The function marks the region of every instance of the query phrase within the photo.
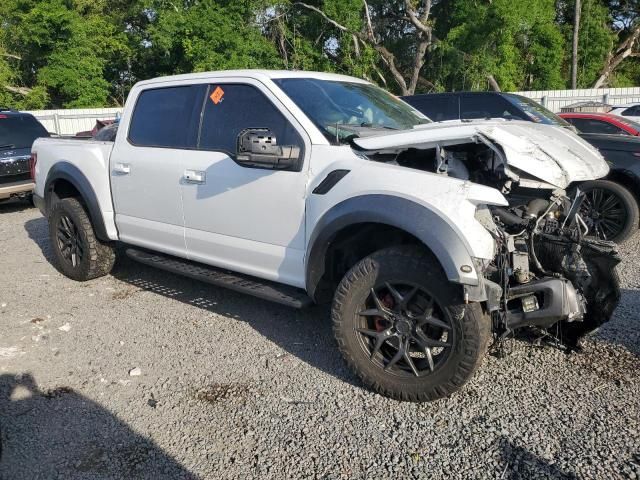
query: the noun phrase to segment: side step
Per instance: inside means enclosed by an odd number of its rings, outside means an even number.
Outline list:
[[[312,304],[312,300],[304,290],[238,273],[220,269],[171,256],[127,247],[126,253],[130,258],[144,264],[214,285],[224,287],[294,308],[303,308]]]

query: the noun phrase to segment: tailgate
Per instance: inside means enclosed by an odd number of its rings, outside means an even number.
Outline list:
[[[14,181],[16,176],[22,177],[26,175],[28,178],[29,174],[29,164],[30,154],[29,149],[21,149],[17,150],[0,151],[0,182],[5,183],[10,181]]]

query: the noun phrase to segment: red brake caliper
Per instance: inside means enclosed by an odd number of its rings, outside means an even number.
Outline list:
[[[387,320],[382,317],[376,316],[378,317],[374,317],[374,322],[376,331],[380,332],[388,328],[389,324]],[[388,293],[380,299],[383,305],[389,309],[393,309],[394,305],[394,301],[392,296]]]

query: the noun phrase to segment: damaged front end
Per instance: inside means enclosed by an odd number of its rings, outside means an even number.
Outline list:
[[[480,219],[494,236],[497,246],[497,256],[484,272],[487,283],[494,286],[494,302],[489,302],[498,332],[504,335],[520,327],[537,327],[547,330],[569,348],[576,348],[581,337],[595,330],[610,319],[620,299],[619,281],[615,268],[620,261],[616,245],[612,242],[597,240],[587,236],[587,228],[578,213],[583,196],[578,190],[571,200],[562,190],[555,190],[549,200],[533,199],[525,205],[510,208],[492,207]]]
[[[528,122],[489,122],[427,125],[410,131],[352,139],[353,147],[370,160],[424,171],[494,188],[506,197],[510,206],[479,206],[475,218],[494,236],[496,258],[476,267],[484,272],[487,308],[494,317],[497,333],[505,335],[521,326],[543,328],[571,349],[577,347],[580,338],[610,319],[620,297],[619,283],[615,268],[620,260],[614,243],[590,238],[587,226],[579,214],[583,196],[574,185],[606,175],[609,167],[599,153],[571,132],[547,125],[534,125]],[[468,289],[465,295],[479,299],[478,291],[470,295]],[[565,188],[571,188],[575,192],[568,196]]]

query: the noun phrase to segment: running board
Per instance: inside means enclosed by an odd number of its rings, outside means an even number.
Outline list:
[[[197,263],[171,256],[127,247],[126,252],[127,256],[141,263],[217,286],[229,288],[229,289],[298,309],[311,305],[312,301],[305,291],[294,287],[256,278],[250,276]]]

